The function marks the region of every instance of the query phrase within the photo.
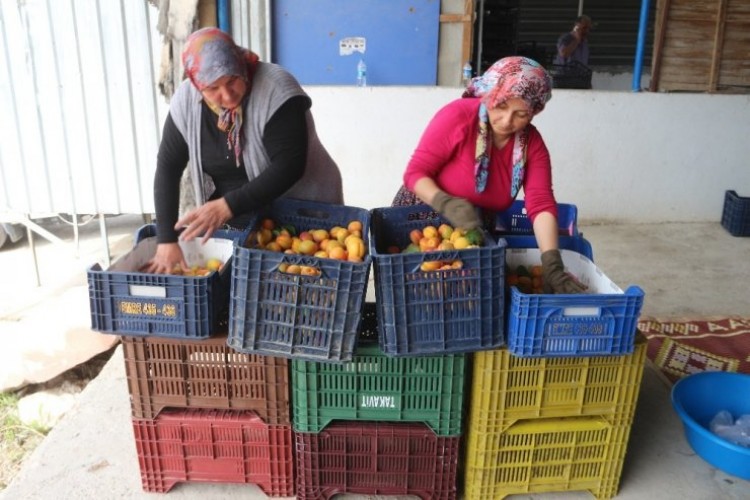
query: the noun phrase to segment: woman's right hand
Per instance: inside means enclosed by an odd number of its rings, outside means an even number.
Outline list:
[[[157,245],[156,253],[152,259],[148,261],[142,270],[144,272],[156,274],[171,274],[175,268],[179,266],[183,269],[189,269],[179,244],[175,243],[162,243]]]

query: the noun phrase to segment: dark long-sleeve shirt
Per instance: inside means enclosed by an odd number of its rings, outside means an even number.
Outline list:
[[[256,178],[249,182],[243,162],[237,168],[233,151],[227,146],[227,134],[218,128],[216,114],[203,102],[200,132],[201,160],[204,170],[213,180],[216,189],[208,198],[212,200],[224,197],[235,219],[273,201],[294,185],[304,175],[307,152],[307,134],[306,113],[311,104],[307,96],[295,96],[286,101],[273,115],[266,125],[263,134],[263,144],[272,164]],[[154,191],[159,243],[176,242],[178,234],[174,227],[178,217],[180,180],[189,159],[187,143],[168,114],[164,126],[158,155],[154,186]]]

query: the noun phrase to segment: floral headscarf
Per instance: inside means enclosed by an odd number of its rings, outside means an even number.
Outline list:
[[[492,65],[483,75],[473,78],[465,90],[463,97],[477,97],[482,99],[478,114],[479,126],[475,157],[475,187],[477,192],[483,192],[486,187],[492,142],[491,137],[492,132],[489,122],[487,110],[494,108],[512,98],[521,98],[527,105],[529,113],[533,116],[541,112],[551,97],[552,80],[549,74],[537,61],[524,57],[514,56],[501,59]],[[513,168],[511,187],[511,196],[515,198],[523,182],[528,136],[527,129],[516,132],[512,156]]]
[[[200,92],[220,78],[227,76],[235,76],[245,79],[247,86],[246,97],[249,93],[253,75],[259,58],[255,53],[236,45],[232,38],[226,33],[216,28],[203,28],[192,33],[187,39],[182,54],[182,60],[186,75]],[[218,128],[227,133],[227,145],[229,149],[234,151],[237,168],[239,167],[242,154],[241,134],[244,98],[243,103],[233,109],[224,109],[206,101],[209,106],[218,116]]]

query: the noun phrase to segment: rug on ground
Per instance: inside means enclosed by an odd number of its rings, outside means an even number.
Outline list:
[[[648,340],[647,355],[673,383],[685,376],[702,371],[727,371],[745,373],[750,373],[750,318],[731,317],[691,319],[681,318],[644,318],[639,319],[638,327]]]

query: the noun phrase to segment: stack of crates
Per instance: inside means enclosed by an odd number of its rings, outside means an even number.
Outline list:
[[[281,253],[251,246],[235,247],[231,290],[228,345],[237,352],[281,356],[291,360],[293,402],[292,415],[296,446],[296,490],[299,499],[327,498],[337,493],[411,495],[448,499],[456,497],[459,443],[463,418],[466,362],[464,354],[404,359],[388,358],[377,345],[375,305],[365,303],[371,260],[370,251],[358,261]],[[347,228],[351,222],[359,222],[364,242],[370,247],[370,212],[359,208],[280,199],[262,210],[250,231],[249,241],[257,241],[266,220],[268,226],[293,226],[296,233],[336,227]],[[293,275],[282,271],[291,265],[308,266],[320,271],[312,275]]]
[[[238,353],[227,346],[226,320],[233,247],[245,235],[226,233],[202,246],[198,241],[184,244],[183,251],[189,264],[205,262],[207,258],[218,258],[226,263],[223,268],[206,276],[153,275],[139,271],[155,250],[154,227],[146,226],[137,233],[135,248],[106,271],[94,265],[89,271],[92,328],[121,336],[132,415],[132,423],[143,489],[149,492],[167,492],[178,482],[252,483],[269,496],[294,496],[293,441],[290,410],[289,362],[284,358]]]
[[[514,494],[587,490],[600,499],[610,498],[616,494],[641,382],[646,352],[646,340],[637,336],[636,328],[644,293],[636,286],[623,293],[593,264],[590,244],[561,215],[560,219],[561,245],[564,262],[593,292],[573,295],[553,295],[525,293],[511,285],[507,303],[506,348],[474,354],[471,401],[467,429],[468,438],[465,460],[465,500],[500,498]],[[498,226],[507,232],[506,270],[540,263],[540,255],[532,236],[509,230],[507,221],[498,220]],[[513,217],[523,218],[517,209]]]
[[[293,420],[296,437],[297,493],[299,499],[324,499],[341,493],[376,495],[413,495],[423,498],[456,499],[459,448],[464,406],[466,358],[463,354],[401,358],[387,357],[378,346],[375,304],[367,303],[356,350],[351,361],[344,363],[325,363],[295,359],[292,363]]]

